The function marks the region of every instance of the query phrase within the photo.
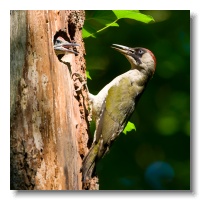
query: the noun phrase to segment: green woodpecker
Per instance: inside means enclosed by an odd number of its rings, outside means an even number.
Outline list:
[[[79,53],[75,51],[71,49],[70,48],[70,47],[79,46],[78,44],[74,43],[70,43],[65,40],[65,39],[60,36],[55,40],[54,49],[57,56],[63,54],[73,53],[77,55]]]
[[[115,44],[113,44],[112,47],[121,53],[127,58],[131,65],[131,69],[125,73],[118,76],[108,84],[96,95],[89,94],[90,99],[92,108],[92,114],[96,124],[96,128],[92,145],[88,153],[83,160],[83,164],[81,169],[83,177],[83,182],[85,182],[93,177],[96,162],[104,156],[108,152],[110,147],[115,140],[123,130],[135,109],[136,104],[144,91],[148,82],[152,77],[155,71],[156,65],[156,61],[155,57],[151,51],[147,49],[139,47],[133,48]]]

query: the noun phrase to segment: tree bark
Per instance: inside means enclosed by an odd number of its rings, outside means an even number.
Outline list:
[[[81,31],[84,21],[84,11],[11,11],[11,48],[10,52],[11,66],[10,74],[11,78],[10,114],[11,126],[11,189],[20,190],[81,190],[82,186],[80,169],[83,157],[87,152],[88,122],[87,120],[88,114],[87,110],[88,106],[86,89],[84,85],[80,91],[75,92],[74,81],[77,87],[81,85],[81,79],[73,80],[72,73],[77,72],[85,78],[85,62],[84,57],[85,51]],[[80,45],[77,49],[79,53],[78,56],[71,54],[67,55],[60,61],[53,50],[55,38],[60,35],[69,41],[74,41]]]

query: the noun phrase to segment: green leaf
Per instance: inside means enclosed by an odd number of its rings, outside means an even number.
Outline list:
[[[131,132],[129,131],[135,130],[136,132],[136,128],[134,124],[128,121],[128,122],[126,126],[123,131],[123,132],[126,136],[127,132]]]
[[[92,79],[90,75],[89,76],[89,71],[86,71],[86,77],[90,79],[91,81]]]
[[[118,19],[124,18],[133,19],[141,22],[148,23],[152,21],[156,21],[151,16],[143,14],[136,10],[113,10],[114,13]]]
[[[100,11],[96,10],[98,11],[86,11],[86,17],[83,28],[82,33],[83,38],[91,37],[95,37],[95,33],[96,34],[102,31],[111,26],[119,27],[117,26],[119,26],[117,22],[120,19],[125,18],[132,19],[146,23],[148,23],[155,20],[152,17],[141,13],[137,10],[118,10],[110,11],[108,10],[104,11]]]
[[[115,14],[111,11],[86,11],[86,18],[84,23],[83,32],[82,30],[83,38],[91,37],[89,36],[96,37],[93,35],[102,29],[105,29],[106,27],[113,26],[113,25],[117,26],[118,24],[114,22],[116,19],[116,18]]]

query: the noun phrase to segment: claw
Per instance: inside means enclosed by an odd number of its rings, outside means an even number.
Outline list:
[[[88,92],[88,90],[87,83],[85,79],[80,73],[76,72],[74,72],[71,76],[73,80],[75,81],[79,79],[79,80],[81,83],[82,84],[78,87],[79,88],[75,90],[76,92],[81,90],[84,85],[85,85],[85,86]],[[74,80],[73,77],[73,76],[77,76],[76,77]]]

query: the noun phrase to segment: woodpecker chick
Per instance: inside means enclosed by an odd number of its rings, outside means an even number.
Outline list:
[[[79,53],[73,50],[69,49],[70,47],[79,46],[78,44],[74,43],[70,43],[65,40],[65,39],[60,36],[56,39],[54,47],[54,49],[57,56],[60,55],[62,55],[68,53],[73,53],[77,55]]]
[[[84,159],[82,169],[83,178],[83,182],[85,182],[90,179],[91,179],[94,174],[95,164],[100,159],[108,152],[110,147],[115,140],[123,130],[128,121],[135,109],[135,105],[136,105],[141,95],[144,91],[148,82],[152,77],[155,71],[156,65],[156,61],[155,57],[151,51],[145,48],[138,47],[134,48],[127,47],[121,45],[113,44],[112,47],[124,55],[131,64],[131,69],[125,73],[118,76],[114,79],[108,84],[96,95],[88,94],[91,101],[92,109],[92,114],[96,124],[96,128],[93,143],[88,153]]]

